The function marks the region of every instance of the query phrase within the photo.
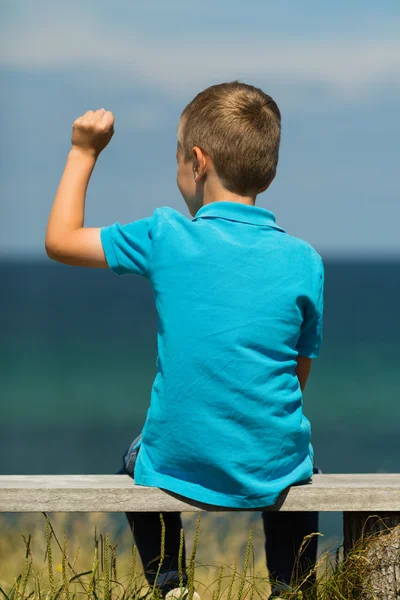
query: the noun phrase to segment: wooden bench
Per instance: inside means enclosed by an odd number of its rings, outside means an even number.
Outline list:
[[[0,512],[160,512],[236,511],[241,509],[234,509],[199,503],[170,492],[155,488],[135,485],[133,480],[127,475],[15,475],[13,476],[0,476]],[[322,474],[314,475],[311,483],[298,486],[292,486],[283,492],[274,506],[248,509],[254,511],[328,511],[343,512],[344,551],[347,552],[364,533],[381,530],[386,527],[394,527],[400,524],[400,474]]]

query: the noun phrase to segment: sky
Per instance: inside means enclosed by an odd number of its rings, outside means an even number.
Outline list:
[[[0,5],[0,105],[1,111],[0,166],[0,258],[45,258],[44,239],[48,216],[69,152],[72,122],[88,110],[104,107],[115,114],[115,133],[109,145],[99,157],[88,188],[85,225],[99,227],[149,216],[157,206],[170,206],[190,217],[176,184],[176,132],[181,111],[198,92],[213,84],[236,79],[260,87],[277,101],[282,113],[282,138],[277,176],[269,189],[257,198],[257,204],[274,212],[277,223],[290,234],[305,239],[325,257],[400,257],[400,195],[399,191],[400,125],[400,5],[399,1],[338,0],[334,2],[283,0],[278,2],[221,0],[195,2],[176,0],[119,1],[113,4],[100,0],[59,2],[39,0],[4,0]]]

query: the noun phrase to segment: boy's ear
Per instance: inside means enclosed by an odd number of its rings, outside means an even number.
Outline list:
[[[193,168],[203,175],[205,173],[207,165],[206,156],[200,148],[196,146],[197,147],[193,147],[192,151],[193,155]]]

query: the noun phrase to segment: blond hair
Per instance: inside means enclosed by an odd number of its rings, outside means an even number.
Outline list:
[[[234,81],[211,86],[199,93],[186,107],[182,113],[180,123],[180,138],[178,145],[183,153],[185,163],[193,158],[192,150],[196,145],[212,159],[216,172],[224,188],[233,193],[244,196],[259,193],[261,189],[270,184],[275,177],[278,160],[281,128],[281,117],[279,109],[274,100],[260,89],[238,81]]]

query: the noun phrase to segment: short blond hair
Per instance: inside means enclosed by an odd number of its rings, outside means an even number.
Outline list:
[[[225,190],[244,196],[255,194],[271,183],[275,176],[278,162],[281,127],[281,117],[279,109],[275,101],[261,89],[236,81],[211,86],[199,93],[186,107],[182,113],[180,123],[180,138],[178,145],[186,162],[193,158],[192,150],[196,145],[203,150],[212,160],[217,174]]]

